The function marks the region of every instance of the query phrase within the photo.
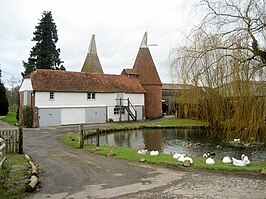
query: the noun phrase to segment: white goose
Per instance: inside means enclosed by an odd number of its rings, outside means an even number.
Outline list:
[[[215,163],[214,159],[213,159],[209,157],[209,158],[206,159],[206,164],[211,165],[215,164]]]
[[[233,156],[232,158],[233,164],[234,166],[238,166],[243,167],[249,164],[250,164],[250,160],[249,160],[247,155],[246,157],[243,153],[241,156],[241,160],[237,159],[236,160]]]
[[[231,157],[225,156],[222,161],[223,163],[227,164],[232,162],[233,161],[229,158]]]
[[[181,156],[186,156],[183,154],[179,153],[175,153],[173,156],[174,159],[177,159]]]
[[[189,157],[184,157],[183,162],[187,160],[190,161],[191,164],[193,164],[193,159]]]
[[[180,155],[177,160],[180,162],[184,162],[185,156],[184,154],[180,154]]]
[[[248,156],[245,156],[243,159],[243,161],[247,164],[245,165],[249,165],[250,164],[250,160],[249,160]]]
[[[146,154],[148,150],[140,149],[139,151],[138,149],[138,154],[145,155],[146,155]]]
[[[150,153],[151,156],[158,156],[159,155],[159,151],[155,151],[153,149]]]

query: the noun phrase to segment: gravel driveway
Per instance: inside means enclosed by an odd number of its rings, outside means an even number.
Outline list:
[[[201,172],[197,171],[189,172],[165,168],[144,164],[125,161],[93,154],[88,154],[81,150],[70,148],[60,143],[59,136],[64,133],[73,131],[79,127],[61,127],[59,128],[35,129],[24,129],[24,152],[30,155],[35,162],[39,164],[40,171],[41,187],[40,191],[32,194],[29,198],[33,199],[54,198],[78,199],[93,198],[180,198],[191,199],[219,198],[242,199],[247,198],[266,199],[266,180],[265,176],[246,176],[238,175]],[[94,128],[97,126],[90,126],[87,128]]]

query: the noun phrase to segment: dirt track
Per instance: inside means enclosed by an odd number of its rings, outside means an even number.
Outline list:
[[[39,164],[42,186],[39,192],[33,193],[29,198],[33,199],[52,198],[64,198],[69,199],[76,198],[80,199],[87,198],[183,198],[202,198],[237,198],[266,198],[266,177],[244,176],[240,176],[228,174],[209,173],[203,172],[187,172],[176,170],[152,166],[144,164],[124,161],[92,154],[88,154],[81,150],[69,148],[60,143],[59,137],[62,133],[72,131],[78,127],[65,127],[64,128],[34,129],[24,129],[24,152],[30,154],[34,160]],[[91,126],[88,128],[94,128],[97,126]]]

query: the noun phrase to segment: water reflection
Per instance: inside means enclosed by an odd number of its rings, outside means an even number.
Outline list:
[[[249,148],[245,147],[239,147],[227,146],[223,143],[219,142],[219,140],[214,138],[211,132],[195,129],[142,129],[140,130],[124,131],[116,132],[109,134],[105,134],[100,136],[100,145],[118,146],[138,149],[143,148],[150,150],[159,150],[165,153],[175,153],[175,152],[188,154],[188,155],[201,157],[205,153],[212,151],[216,153],[218,157],[233,156],[239,158],[241,155],[243,153],[249,156],[252,161],[266,159],[266,149],[262,147]],[[92,137],[88,139],[89,144],[90,143],[96,144],[96,139]]]
[[[148,151],[155,150],[161,150],[162,147],[163,133],[161,129],[156,129],[151,132],[145,131],[143,131],[144,148],[150,150]]]

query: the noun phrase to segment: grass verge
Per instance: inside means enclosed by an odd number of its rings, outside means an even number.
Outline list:
[[[183,169],[183,164],[172,158],[172,155],[168,154],[164,154],[162,153],[158,156],[142,155],[138,154],[136,149],[125,148],[121,147],[117,147],[102,145],[100,146],[100,150],[95,150],[95,145],[89,144],[84,144],[84,150],[88,152],[103,155],[107,155],[111,150],[115,153],[115,158],[123,159],[131,161],[138,161],[142,158],[145,158],[146,163],[166,166],[173,167],[182,167]],[[206,159],[204,158],[193,157],[193,165],[188,169],[195,169],[214,170],[234,172],[240,172],[244,173],[257,174],[261,173],[262,169],[266,169],[266,161],[258,162],[253,162],[249,165],[245,167],[236,167],[231,164],[226,164],[222,163],[222,160],[218,159],[214,159],[216,163],[215,165],[207,165],[205,162]],[[75,148],[79,147],[79,133],[70,133],[64,135],[60,137],[62,143]]]
[[[152,121],[148,122],[144,124],[144,126],[151,127],[155,127],[159,126],[164,127],[195,127],[204,126],[208,126],[208,122],[196,120],[188,119],[164,119],[166,120]]]
[[[20,199],[24,198],[29,194],[25,192],[25,183],[29,182],[28,177],[28,170],[27,172],[28,164],[26,160],[25,160],[23,155],[15,154],[8,154],[7,158],[8,158],[5,164],[5,169],[0,170],[0,198],[3,199]]]
[[[4,117],[3,120],[3,121],[8,123],[12,125],[15,125],[17,121],[16,116],[16,112],[10,112],[7,114],[8,115]]]

